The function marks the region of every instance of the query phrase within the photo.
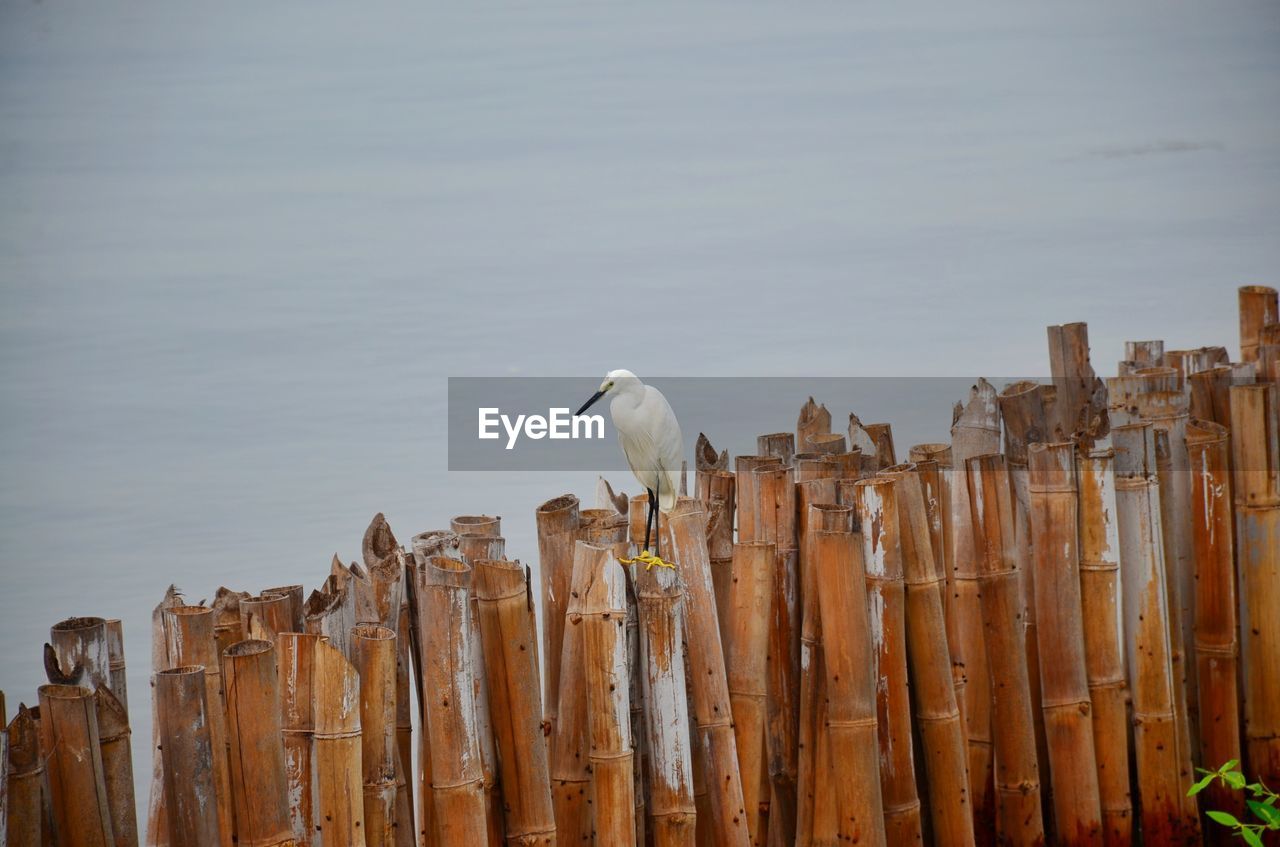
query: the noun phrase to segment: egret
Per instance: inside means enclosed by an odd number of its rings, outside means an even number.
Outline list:
[[[610,413],[621,446],[633,474],[648,493],[644,550],[636,559],[648,566],[675,567],[660,558],[660,545],[657,541],[659,514],[671,511],[675,504],[683,461],[683,442],[679,423],[669,403],[659,390],[644,383],[629,370],[619,369],[608,372],[598,389],[574,415],[580,415],[606,395],[610,397]],[[654,553],[648,552],[652,527],[655,543]]]

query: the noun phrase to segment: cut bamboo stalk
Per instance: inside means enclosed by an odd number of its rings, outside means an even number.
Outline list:
[[[313,810],[321,847],[365,847],[363,788],[361,705],[360,677],[350,661],[335,647],[323,641],[315,644],[312,686],[314,730],[313,735]]]
[[[1054,821],[1060,843],[1102,845],[1101,810],[1086,663],[1080,593],[1077,493],[1073,442],[1030,445],[1028,454],[1032,539],[1036,576],[1035,599],[1040,635],[1041,700],[1049,752],[1048,766],[1053,785]]]
[[[543,503],[536,511],[536,516],[541,582],[541,607],[543,615],[542,660],[545,666],[544,715],[552,738],[556,737],[558,722],[558,708],[565,613],[568,602],[574,564],[574,546],[578,537],[580,520],[578,498],[571,494],[566,494]]]
[[[30,709],[20,703],[17,713],[7,727],[8,753],[7,793],[8,813],[6,832],[8,847],[40,847],[52,843],[52,834],[46,827],[44,808],[46,798],[44,758],[40,752],[39,726]]]
[[[266,588],[261,591],[261,597],[274,594],[286,596],[288,612],[287,616],[288,628],[280,631],[305,632],[305,587],[301,584],[288,585]]]
[[[911,708],[908,684],[904,609],[905,605],[898,511],[891,478],[873,478],[853,483],[852,499],[862,531],[869,624],[875,685],[880,779],[886,842],[893,845],[923,844],[920,801],[917,792],[911,728]]]
[[[165,847],[168,842],[164,796],[164,778],[161,753],[159,747],[158,725],[152,720],[152,777],[149,794],[146,839],[147,847]],[[183,604],[174,585],[170,585],[159,604],[152,609],[151,670],[153,674],[169,667],[164,618],[164,609]],[[155,714],[155,690],[153,681],[150,690],[152,713]]]
[[[809,436],[804,446],[805,451],[825,455],[837,455],[847,451],[845,435],[838,433],[817,433]]]
[[[877,470],[882,470],[894,466],[897,462],[890,423],[870,423],[862,425],[867,434],[875,445],[875,449],[872,453],[863,448],[864,454],[875,455]]]
[[[729,634],[725,642],[725,665],[749,837],[753,847],[762,847],[765,843],[768,800],[764,751],[766,662],[768,647],[768,626],[776,552],[774,545],[760,542],[734,544],[733,574],[724,627]]]
[[[1048,431],[1058,440],[1076,438],[1086,443],[1107,433],[1108,427],[1105,384],[1096,375],[1091,365],[1087,325],[1082,322],[1047,327],[1051,372],[1057,393],[1053,420],[1048,421]]]
[[[175,847],[205,847],[224,843],[218,816],[207,811],[220,805],[214,778],[214,758],[223,751],[214,747],[211,737],[204,666],[180,666],[156,674],[156,722],[160,726],[161,752],[164,759],[166,808],[169,843]]]
[[[9,776],[9,750],[8,721],[3,692],[0,692],[0,844],[8,845],[8,834],[9,792],[8,788]]]
[[[695,444],[695,471],[710,470],[728,470],[728,450],[717,452],[705,434],[700,432]],[[618,509],[621,513],[625,508],[625,504],[620,504]]]
[[[355,589],[350,573],[335,555],[332,564],[332,571],[323,588],[312,593],[305,604],[305,628],[308,633],[326,636],[329,642],[345,655],[349,652],[349,633],[359,620],[358,616]]]
[[[127,688],[126,665],[123,642],[123,625],[121,619],[107,619],[106,623],[107,631],[107,640],[108,662],[110,670],[110,689],[127,713],[128,705]]]
[[[39,686],[41,747],[46,758],[47,778],[51,797],[54,825],[58,843],[74,847],[110,847],[115,844],[111,822],[111,813],[105,784],[93,690],[85,686],[57,685],[52,684]]]
[[[1258,381],[1273,382],[1280,380],[1280,323],[1271,323],[1264,327],[1259,337],[1258,360],[1254,363]]]
[[[697,495],[707,515],[707,537],[713,585],[715,592],[717,616],[720,626],[722,643],[727,637],[726,625],[727,605],[733,579],[732,564],[734,541],[734,529],[736,477],[733,473],[721,470],[704,470],[697,473]],[[790,439],[791,433],[782,433]]]
[[[568,592],[561,658],[560,689],[557,696],[560,721],[550,740],[550,764],[551,786],[558,841],[568,844],[577,844],[590,840],[592,823],[590,803],[592,794],[584,663],[581,621],[583,593],[593,577],[605,566],[610,552],[608,548],[579,541],[575,544],[572,577]]]
[[[109,688],[98,688],[94,693],[94,697],[105,786],[110,813],[114,843],[118,847],[135,847],[139,844],[136,811],[128,713]]]
[[[1192,477],[1192,514],[1196,595],[1194,599],[1197,674],[1202,721],[1199,741],[1201,760],[1215,766],[1231,760],[1241,761],[1238,681],[1239,652],[1232,493],[1228,428],[1210,422],[1194,419],[1188,424],[1187,437]],[[1245,815],[1242,795],[1214,781],[1206,790],[1206,807]]]
[[[287,594],[264,594],[245,598],[240,601],[241,627],[247,638],[259,640],[273,641],[278,633],[293,631],[293,612],[291,599]]]
[[[681,497],[669,514],[668,521],[673,543],[673,556],[684,585],[683,628],[688,645],[687,657],[691,672],[692,705],[703,752],[709,803],[711,842],[719,847],[749,844],[749,839],[735,737],[733,733],[731,708],[706,535],[706,518],[699,501]]]
[[[228,733],[231,747],[230,783],[234,803],[237,843],[243,847],[274,847],[297,844],[291,832],[286,793],[287,788],[281,732],[278,683],[275,650],[270,641],[245,640],[231,646],[223,653],[223,670],[227,704]]]
[[[72,617],[55,624],[50,631],[51,644],[46,646],[46,671],[51,683],[71,686],[82,685],[93,690],[111,685],[110,665],[106,621],[99,617]]]
[[[391,847],[395,844],[396,804],[396,740],[395,735],[396,691],[395,632],[384,626],[373,624],[359,624],[352,631],[352,663],[359,679],[359,716],[363,795],[364,839],[367,847]]]
[[[916,471],[919,476],[925,501],[930,539],[936,573],[938,580],[945,580],[950,570],[948,562],[948,533],[950,497],[944,482],[942,467],[936,459],[927,458],[923,455],[918,459],[912,459],[910,463],[916,465]]]
[[[1240,593],[1244,603],[1240,606],[1241,648],[1246,754],[1249,772],[1269,785],[1280,784],[1280,699],[1274,693],[1280,690],[1280,598],[1280,407],[1275,384],[1268,383],[1231,388],[1233,480],[1235,492]]]
[[[1133,814],[1130,790],[1128,696],[1124,656],[1123,615],[1116,513],[1116,497],[1113,470],[1114,453],[1109,449],[1092,450],[1078,457],[1077,476],[1079,507],[1079,545],[1082,619],[1087,623],[1084,629],[1086,666],[1092,709],[1104,843],[1110,847],[1127,847],[1133,840]]]
[[[606,554],[602,568],[585,574],[588,580],[583,593],[581,623],[588,713],[589,747],[595,839],[600,844],[628,844],[635,836],[635,820],[633,754],[630,730],[629,676],[626,633],[626,574],[613,556]]]
[[[776,457],[783,466],[792,464],[792,458],[796,452],[795,434],[788,432],[779,432],[757,436],[757,454]]]
[[[1166,350],[1162,363],[1166,367],[1172,367],[1185,377],[1229,363],[1229,356],[1225,347],[1217,346],[1206,346],[1194,349],[1172,350]],[[1265,331],[1260,340],[1265,344]]]
[[[696,829],[688,706],[683,655],[682,598],[678,573],[670,569],[631,565],[631,572],[637,594],[641,629],[641,651],[644,668],[644,696],[650,713],[646,725],[650,755],[649,784],[649,827],[655,847],[693,847]]]
[[[247,592],[236,592],[224,586],[217,590],[212,607],[214,611],[214,635],[217,648],[216,656],[220,658],[231,645],[245,639],[245,634],[242,629],[239,608],[240,600],[252,596]]]
[[[483,785],[483,770],[476,731],[470,603],[471,569],[463,561],[435,556],[426,564],[418,623],[423,636],[421,651],[430,753],[436,839],[443,845],[461,844],[476,845],[487,841],[488,833]]]
[[[870,635],[861,532],[852,531],[852,508],[840,506],[849,525],[835,528],[827,521],[813,533],[812,551],[816,561],[823,631],[827,687],[827,722],[831,761],[840,768],[831,775],[836,788],[838,839],[850,843],[878,845],[886,844],[882,805],[873,664],[875,656]]]
[[[801,670],[797,738],[798,754],[797,781],[796,843],[802,847],[812,844],[816,835],[818,807],[823,807],[823,812],[835,812],[835,802],[828,797],[834,790],[834,782],[819,777],[821,759],[829,750],[824,723],[820,720],[821,706],[825,698],[825,667],[823,658],[815,560],[812,554],[812,507],[818,504],[831,505],[835,500],[835,478],[828,477],[795,483],[797,535],[801,542],[797,560],[801,601],[800,620],[801,638],[799,666]],[[824,818],[824,825],[829,824],[834,838],[834,814]]]
[[[1259,337],[1264,327],[1280,320],[1280,306],[1276,289],[1264,286],[1241,286],[1238,291],[1241,359],[1245,362],[1257,362],[1258,355]]]
[[[1174,633],[1169,624],[1169,604],[1165,584],[1158,480],[1155,476],[1155,448],[1151,424],[1139,423],[1113,427],[1116,503],[1125,627],[1125,641],[1130,681],[1139,805],[1144,843],[1192,843],[1199,838],[1199,822],[1194,803],[1183,802],[1191,771],[1189,751],[1179,743],[1178,703],[1172,660]]]
[[[1228,365],[1221,365],[1190,375],[1187,380],[1190,387],[1190,414],[1194,418],[1215,423],[1226,427],[1230,427],[1230,409],[1229,394],[1230,388],[1236,381],[1232,367]]]
[[[738,456],[734,458],[735,466],[735,495],[737,516],[738,536],[740,540],[759,540],[756,525],[758,516],[757,485],[754,474],[757,469],[780,466],[779,460],[772,456]]]
[[[474,578],[489,686],[488,691],[506,804],[506,838],[511,845],[554,845],[556,841],[555,817],[551,798],[547,748],[543,738],[537,642],[527,570],[516,562],[483,560],[475,562]]]
[[[956,704],[939,587],[933,564],[924,501],[919,479],[909,465],[883,472],[894,481],[894,492],[898,507],[906,602],[907,650],[929,786],[930,810],[935,840],[950,845],[974,845],[974,821],[969,799],[965,736]]]
[[[824,405],[817,404],[812,396],[807,401],[802,408],[798,418],[795,441],[796,449],[807,450],[810,436],[831,433],[831,415]]]
[[[279,672],[282,745],[284,755],[289,817],[295,838],[301,843],[310,844],[315,837],[316,827],[312,786],[314,770],[313,738],[315,726],[313,689],[316,647],[326,637],[314,634],[286,632],[277,634],[275,642],[279,657]]]
[[[834,477],[838,472],[839,468],[835,457],[828,454],[806,453],[800,453],[793,456],[792,466],[795,470],[795,477],[797,482],[803,482],[808,480]],[[739,538],[743,536],[741,526],[739,526]]]
[[[628,683],[631,708],[630,720],[634,754],[633,759],[633,794],[635,805],[635,845],[649,845],[647,817],[648,803],[648,777],[649,758],[647,750],[647,712],[643,689],[644,666],[641,657],[639,610],[634,581],[628,571],[627,588],[627,634],[629,678]]]
[[[1118,374],[1123,376],[1139,369],[1159,366],[1163,365],[1164,345],[1163,340],[1146,340],[1142,341],[1131,341],[1125,342],[1125,357],[1118,365]]]
[[[450,530],[461,538],[468,535],[492,537],[502,535],[501,528],[501,520],[500,516],[476,515],[460,515],[451,519]]]
[[[702,741],[692,709],[692,697],[690,680],[691,674],[688,664],[688,647],[687,642],[685,646],[687,700],[690,705],[690,712],[688,716],[690,731],[690,755],[693,778],[695,813],[695,842],[698,847],[713,847],[713,831],[710,824],[711,814],[705,771],[705,758]]]
[[[957,406],[950,433],[952,470],[947,474],[948,505],[950,532],[946,597],[944,607],[954,687],[963,693],[963,700],[956,700],[965,724],[970,795],[974,814],[975,836],[983,843],[995,836],[995,809],[991,704],[992,699],[979,586],[979,556],[971,517],[966,460],[1000,450],[1000,412],[995,388],[983,378],[970,387],[967,403]]]

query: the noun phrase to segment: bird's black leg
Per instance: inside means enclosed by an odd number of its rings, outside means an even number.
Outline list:
[[[654,544],[654,554],[656,558],[660,559],[660,501],[661,474],[659,472],[657,484],[659,489],[653,495],[653,508],[655,533]]]
[[[645,540],[643,550],[648,552],[651,536],[651,529],[654,523],[654,519],[656,512],[656,497],[652,489],[647,489],[648,499],[648,512],[646,518],[646,529]]]

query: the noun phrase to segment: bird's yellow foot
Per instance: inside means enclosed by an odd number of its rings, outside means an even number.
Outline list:
[[[632,559],[623,561],[629,562],[638,562],[644,564],[648,570],[655,566],[671,569],[675,569],[675,565],[666,561],[646,550],[644,550]]]

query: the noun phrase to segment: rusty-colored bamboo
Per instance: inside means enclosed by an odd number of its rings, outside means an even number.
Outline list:
[[[1054,822],[1058,841],[1065,844],[1103,844],[1097,770],[1086,665],[1080,591],[1077,490],[1074,458],[1075,446],[1070,442],[1030,445],[1028,453],[1033,559],[1036,574],[1035,599],[1040,636],[1041,701],[1049,753],[1048,769],[1053,785]]]
[[[59,622],[52,627],[50,633],[50,646],[46,648],[46,670],[51,683],[67,685],[82,685],[93,689],[111,686],[110,666],[106,620],[99,617],[73,617]]]
[[[875,687],[880,779],[886,842],[893,845],[923,844],[921,806],[917,790],[913,750],[905,636],[905,603],[898,513],[892,478],[876,477],[853,483],[852,500],[861,527]]]
[[[1280,304],[1276,289],[1267,286],[1252,285],[1240,287],[1238,291],[1241,361],[1254,362],[1258,357],[1259,337],[1264,327],[1280,320]]]
[[[783,466],[790,465],[795,454],[797,446],[794,433],[789,432],[780,432],[761,435],[757,437],[757,455],[775,456]]]
[[[163,764],[159,749],[159,729],[156,722],[152,721],[152,742],[151,746],[152,776],[147,807],[146,844],[150,847],[165,847],[168,842],[164,796],[164,783]],[[175,585],[170,584],[166,590],[160,603],[153,607],[151,618],[151,670],[152,674],[171,667],[168,654],[163,610],[183,604]],[[155,711],[155,688],[150,686],[150,695],[153,715]]]
[[[974,823],[969,795],[964,732],[955,698],[950,658],[944,629],[942,603],[933,563],[924,500],[919,479],[909,465],[885,472],[894,482],[894,491],[898,506],[906,602],[907,650],[929,786],[929,804],[935,840],[950,845],[974,845]]]
[[[1161,366],[1163,364],[1164,348],[1164,340],[1143,340],[1141,341],[1126,341],[1124,359],[1118,363],[1118,374],[1125,375],[1142,368]]]
[[[109,688],[96,689],[94,696],[105,785],[111,818],[113,836],[116,847],[137,847],[139,842],[134,793],[134,782],[131,751],[131,736],[127,712]]]
[[[313,756],[314,712],[313,684],[315,669],[315,650],[325,636],[294,632],[277,633],[275,642],[279,661],[279,678],[282,744],[284,755],[289,817],[295,838],[308,845],[315,834],[314,801],[312,789],[314,766]]]
[[[7,794],[8,811],[6,847],[41,847],[52,842],[52,834],[47,830],[44,812],[45,790],[45,774],[44,759],[40,753],[39,726],[30,709],[21,704],[17,713],[7,726],[8,755]]]
[[[1081,602],[1084,627],[1086,668],[1091,702],[1104,842],[1109,847],[1127,847],[1133,840],[1133,812],[1130,792],[1128,694],[1125,666],[1118,538],[1116,520],[1116,499],[1113,469],[1114,454],[1109,448],[1089,450],[1078,455],[1077,468]]]
[[[1236,535],[1241,599],[1240,620],[1246,761],[1249,773],[1272,786],[1280,783],[1280,696],[1280,621],[1280,529],[1280,397],[1275,383],[1238,386],[1231,389],[1233,478],[1236,506]]]
[[[227,702],[227,719],[231,750],[230,781],[234,804],[237,842],[244,847],[274,847],[297,844],[291,830],[286,794],[287,788],[281,732],[276,654],[272,642],[245,639],[224,651],[222,668]]]
[[[281,586],[271,587],[262,589],[261,596],[276,594],[285,596],[288,610],[287,615],[288,627],[284,631],[305,632],[305,587],[301,583]]]
[[[804,451],[808,450],[809,438],[814,435],[826,434],[831,432],[831,414],[824,405],[816,403],[813,397],[809,397],[800,412],[797,422],[795,444],[797,450]]]
[[[564,634],[564,620],[569,596],[574,560],[574,546],[578,536],[580,519],[578,498],[570,493],[544,502],[536,511],[536,520],[541,578],[541,606],[543,617],[542,649],[541,655],[544,666],[544,714],[553,739],[557,731],[562,649]]]
[[[365,847],[363,787],[361,704],[361,682],[356,669],[343,653],[326,641],[315,644],[312,686],[314,727],[313,736],[313,785],[314,815],[320,847]],[[355,627],[351,635],[353,640],[360,627]],[[355,642],[349,640],[353,653]]]
[[[245,634],[241,625],[239,606],[241,600],[250,596],[249,592],[236,592],[224,586],[217,589],[212,607],[214,611],[214,634],[218,657],[222,656],[227,648],[233,644],[245,639]]]
[[[995,806],[1000,843],[1012,845],[1043,845],[1045,833],[1041,804],[1039,771],[1021,615],[1022,592],[1020,572],[1016,568],[1016,545],[1011,488],[1005,458],[997,453],[967,459],[967,480],[973,537],[978,564],[984,634],[993,703],[993,727],[995,738]]]
[[[363,797],[364,837],[367,847],[391,847],[395,844],[396,762],[395,718],[396,712],[396,637],[394,631],[384,626],[373,624],[359,624],[352,631],[352,664],[359,677],[359,718]]]
[[[106,625],[108,660],[110,672],[110,687],[112,692],[123,707],[127,714],[128,706],[126,664],[123,641],[123,622],[119,619],[106,619]]]
[[[260,595],[244,598],[239,603],[242,630],[247,638],[270,641],[274,641],[276,633],[292,631],[294,625],[292,601],[289,595],[276,593],[265,593]]]
[[[587,709],[581,621],[583,592],[595,574],[605,566],[610,552],[608,548],[579,541],[575,544],[572,577],[568,591],[561,659],[560,689],[557,695],[561,720],[550,740],[550,771],[553,803],[558,840],[566,844],[577,844],[590,839],[592,821],[590,803],[592,791],[589,753]]]
[[[737,516],[738,536],[740,540],[758,540],[756,526],[758,505],[755,471],[760,468],[781,466],[779,460],[774,456],[738,456],[734,458],[735,466],[735,501]]]
[[[156,722],[160,725],[161,753],[164,758],[166,808],[169,843],[175,847],[205,847],[224,843],[217,814],[210,814],[208,810],[219,806],[214,776],[214,756],[223,752],[214,748],[211,737],[204,666],[197,665],[172,668],[156,674]]]
[[[846,452],[847,448],[845,435],[838,433],[816,433],[808,437],[807,441],[803,446],[806,451],[826,455],[837,455]]]
[[[1199,837],[1199,822],[1194,803],[1183,800],[1191,775],[1190,752],[1179,743],[1178,699],[1172,661],[1172,644],[1177,632],[1170,627],[1169,602],[1166,590],[1159,502],[1160,490],[1155,474],[1155,444],[1150,423],[1116,425],[1112,430],[1115,455],[1116,506],[1122,581],[1126,649],[1131,691],[1139,807],[1144,842],[1164,844],[1195,843]]]
[[[734,538],[734,529],[736,478],[735,474],[722,470],[702,470],[697,473],[697,495],[707,515],[707,542],[716,601],[717,618],[720,625],[722,643],[727,637],[726,627],[727,605],[733,578],[732,565]],[[791,433],[784,433],[789,439]]]
[[[1105,434],[1107,427],[1105,386],[1095,373],[1091,365],[1087,325],[1081,321],[1047,328],[1051,372],[1057,393],[1053,420],[1049,421],[1049,435],[1058,440],[1075,438],[1090,442],[1094,436]]]
[[[58,843],[74,847],[111,847],[115,844],[112,827],[110,806],[105,785],[93,691],[89,687],[51,684],[39,687],[41,748],[46,758],[46,770]]]
[[[1190,413],[1193,418],[1213,422],[1226,427],[1230,427],[1230,413],[1229,392],[1231,385],[1237,382],[1232,366],[1221,365],[1189,375],[1187,381],[1190,387]]]

